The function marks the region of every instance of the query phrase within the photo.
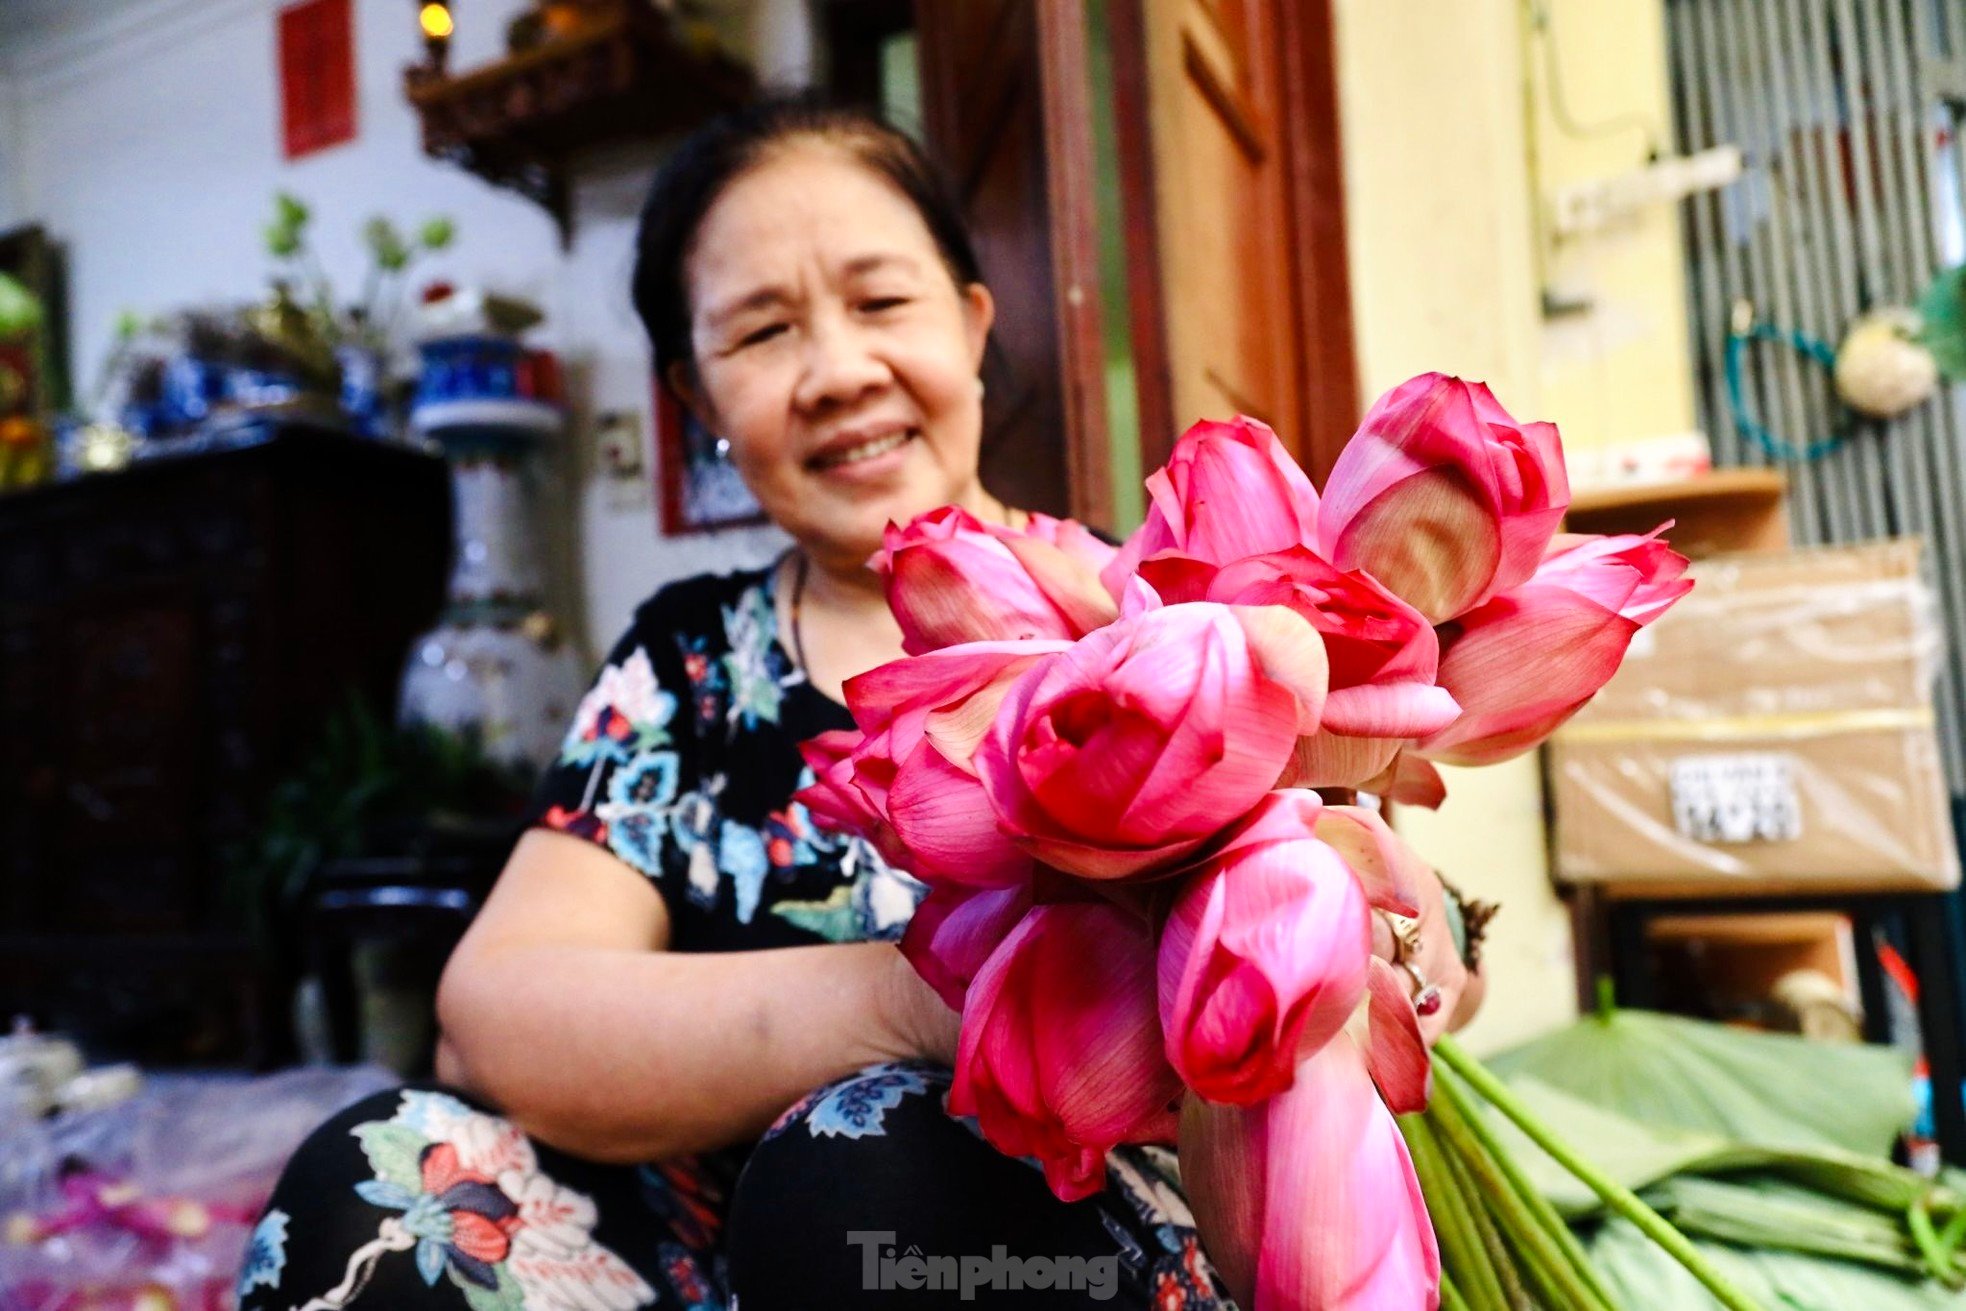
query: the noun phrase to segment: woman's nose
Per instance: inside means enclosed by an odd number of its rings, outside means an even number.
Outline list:
[[[807,335],[805,364],[794,399],[801,408],[812,409],[853,402],[891,381],[891,371],[861,331],[853,323],[829,316],[812,326]]]

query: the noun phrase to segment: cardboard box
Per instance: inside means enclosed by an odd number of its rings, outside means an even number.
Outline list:
[[[1918,575],[1920,543],[1899,539],[1856,546],[1714,557],[1692,567],[1697,586],[1666,616],[1638,635],[1620,673],[1550,741],[1548,761],[1554,816],[1555,868],[1561,882],[1606,884],[1648,895],[1726,895],[1844,890],[1933,890],[1957,886],[1959,867],[1930,694],[1940,645],[1935,599]]]

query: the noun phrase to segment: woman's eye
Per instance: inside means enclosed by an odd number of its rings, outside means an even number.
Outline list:
[[[772,323],[758,327],[740,337],[737,344],[740,348],[760,344],[780,334],[787,328],[784,323]]]
[[[861,308],[866,312],[877,313],[890,309],[897,308],[907,303],[907,297],[883,297],[873,298],[862,302]]]

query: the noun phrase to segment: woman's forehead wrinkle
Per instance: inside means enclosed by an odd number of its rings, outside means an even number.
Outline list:
[[[852,257],[843,263],[842,272],[848,276],[858,276],[891,268],[902,272],[919,273],[921,267],[918,260],[906,253],[890,251],[876,251]]]
[[[727,299],[715,301],[708,307],[704,317],[707,324],[713,328],[750,312],[787,307],[800,299],[796,286],[782,282],[773,282],[752,288]],[[920,274],[921,262],[904,252],[874,251],[851,257],[839,264],[838,278],[848,280],[890,270],[906,274]],[[712,280],[719,271],[714,265],[706,271]]]
[[[772,284],[757,288],[732,299],[712,305],[705,315],[706,322],[714,328],[728,321],[754,311],[783,307],[792,303],[796,298],[792,291],[784,285]]]

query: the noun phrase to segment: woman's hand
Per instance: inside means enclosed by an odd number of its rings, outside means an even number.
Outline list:
[[[437,1004],[446,1040],[442,1069],[542,1141],[597,1162],[653,1161],[755,1140],[786,1107],[810,1091],[870,1065],[907,1058],[952,1059],[958,1021],[889,942],[826,943],[725,952],[671,952],[667,910],[650,881],[604,848],[567,834],[535,829],[522,838],[499,882],[446,968]]]
[[[888,1023],[895,1035],[897,1046],[907,1055],[954,1067],[958,1045],[960,1018],[920,976],[897,948],[893,952],[891,985],[889,989]]]
[[[1420,1017],[1421,1030],[1430,1046],[1441,1034],[1464,1027],[1478,1009],[1486,986],[1479,973],[1471,973],[1460,959],[1446,915],[1444,890],[1438,877],[1427,871],[1417,881],[1420,912],[1417,920],[1419,951],[1406,958],[1427,982],[1440,990],[1442,1004],[1435,1012]],[[1376,912],[1373,917],[1373,954],[1399,965],[1398,945],[1386,914]],[[1398,972],[1416,994],[1420,986],[1403,967]]]

